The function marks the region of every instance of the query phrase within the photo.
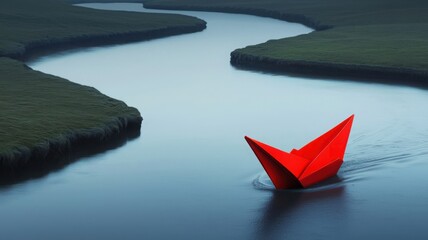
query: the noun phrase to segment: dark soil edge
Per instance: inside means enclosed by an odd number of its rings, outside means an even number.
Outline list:
[[[32,42],[26,46],[24,52],[16,52],[3,55],[3,57],[7,57],[23,61],[27,61],[56,52],[71,49],[75,49],[85,47],[99,46],[117,44],[121,44],[141,41],[145,41],[158,38],[202,31],[206,28],[206,23],[205,22],[195,25],[154,29],[154,30],[139,31],[119,33],[115,34],[101,35],[78,36],[69,38]]]
[[[47,140],[32,148],[21,146],[16,148],[9,152],[4,152],[0,154],[0,187],[18,182],[41,177],[51,172],[62,168],[69,164],[86,156],[92,155],[122,146],[129,140],[140,136],[140,129],[142,121],[142,117],[138,116],[125,116],[123,117],[117,117],[115,120],[93,129],[79,130],[71,130],[63,135],[56,138]]]
[[[341,64],[325,62],[300,61],[277,59],[269,58],[246,54],[235,50],[231,55],[230,61],[232,65],[239,69],[250,70],[255,70],[265,72],[303,76],[310,77],[321,77],[344,80],[346,78],[352,81],[389,84],[392,85],[404,85],[421,88],[428,89],[428,72],[409,69],[377,66]]]

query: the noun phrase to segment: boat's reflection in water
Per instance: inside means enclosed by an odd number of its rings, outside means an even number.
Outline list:
[[[339,177],[334,177],[327,182],[310,189],[292,190],[271,190],[271,196],[260,210],[260,218],[256,220],[256,228],[255,239],[287,239],[287,236],[300,236],[303,238],[309,235],[316,236],[320,233],[325,231],[327,227],[332,228],[332,232],[337,231],[340,235],[340,227],[346,215],[346,209],[347,201],[345,185],[340,184],[341,181]],[[337,215],[336,221],[331,222],[331,215]],[[322,219],[329,215],[329,224]],[[315,206],[318,210],[315,212],[311,211]],[[334,209],[334,212],[328,212],[327,209]]]

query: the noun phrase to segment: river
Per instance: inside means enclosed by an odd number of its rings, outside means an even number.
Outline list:
[[[239,70],[229,64],[229,55],[234,49],[274,39],[306,34],[313,30],[298,24],[246,15],[182,11],[173,11],[203,19],[208,23],[206,31],[129,44],[78,49],[45,56],[27,63],[34,69],[66,78],[74,82],[91,86],[140,110],[144,118],[140,137],[119,148],[85,158],[47,176],[0,189],[1,239],[406,239],[427,239],[428,201],[427,181],[428,167],[428,91],[416,88],[378,84],[360,83],[343,79],[313,79]],[[343,167],[336,178],[306,190],[276,191],[243,137],[247,135],[287,151],[302,146],[354,113],[355,119]],[[132,11],[168,12],[146,10],[139,4],[84,4],[88,7]]]

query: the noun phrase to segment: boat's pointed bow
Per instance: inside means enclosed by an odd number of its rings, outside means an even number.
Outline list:
[[[353,114],[344,121],[349,122],[352,124],[354,119],[355,114]]]
[[[290,154],[283,151],[275,148],[251,138],[245,135],[245,140],[246,140],[268,175],[274,185],[276,189],[297,188],[301,188],[301,183],[297,180],[297,176],[289,169],[282,164],[290,159]]]

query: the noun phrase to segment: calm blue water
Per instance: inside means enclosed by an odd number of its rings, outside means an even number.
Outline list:
[[[231,50],[271,39],[308,33],[312,31],[304,26],[270,19],[243,15],[199,12],[177,12],[198,17],[208,22],[208,28],[202,32],[124,45],[83,49],[51,55],[29,63],[32,68],[69,79],[80,84],[93,86],[108,95],[122,100],[140,110],[144,118],[141,137],[128,143],[124,147],[83,159],[45,177],[0,189],[0,207],[1,239],[402,239],[427,239],[428,201],[427,179],[428,169],[428,93],[422,90],[406,87],[272,75],[234,69],[228,62]],[[337,178],[308,190],[275,191],[262,168],[242,137],[248,135],[284,150],[300,147],[352,114],[356,116],[344,164]],[[87,4],[88,7],[134,11],[147,11],[138,4]]]

